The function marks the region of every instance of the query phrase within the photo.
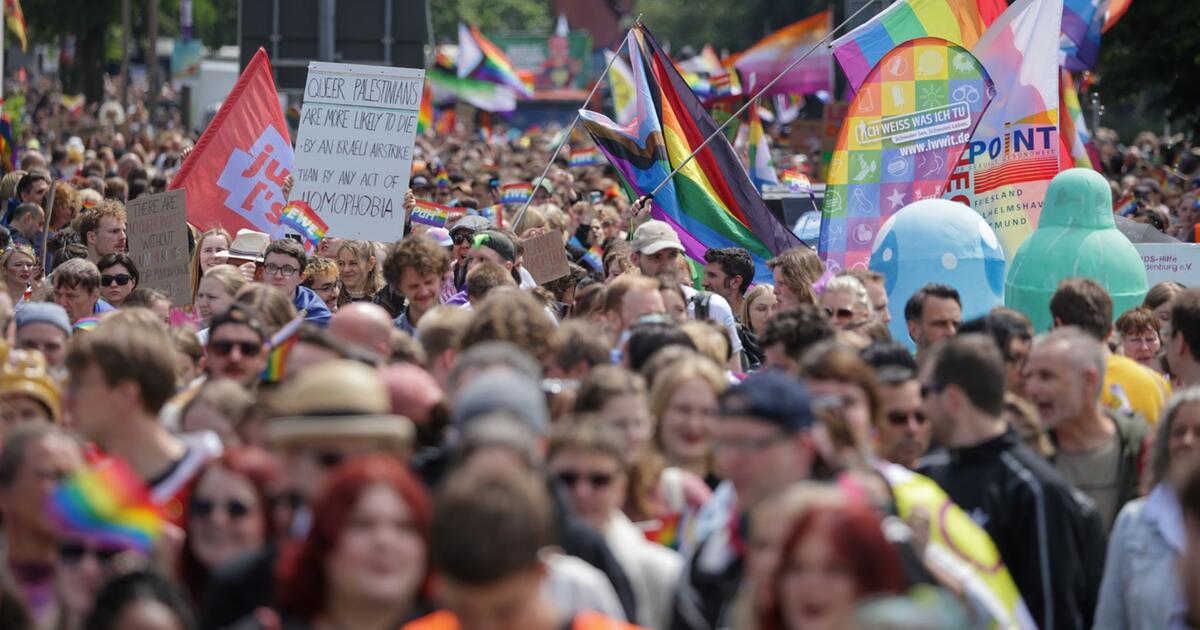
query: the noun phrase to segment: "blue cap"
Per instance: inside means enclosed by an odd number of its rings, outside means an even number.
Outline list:
[[[783,430],[790,433],[810,429],[814,423],[812,404],[813,399],[806,385],[796,377],[779,370],[767,370],[752,375],[725,392],[720,398],[720,412],[723,417],[733,416],[748,417],[779,426]]]
[[[51,302],[27,302],[15,314],[16,327],[18,330],[26,325],[34,323],[45,323],[61,329],[69,338],[72,328],[68,314],[62,306]]]

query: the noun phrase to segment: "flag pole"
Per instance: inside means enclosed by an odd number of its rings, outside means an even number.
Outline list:
[[[571,133],[581,118],[580,111],[586,108],[609,72],[613,64],[627,45],[629,31],[624,35],[621,45],[616,52],[608,62],[603,72],[598,78],[588,96],[580,108],[570,126],[563,131],[563,136],[545,167],[542,174],[535,182],[544,181],[551,167],[569,138]],[[515,228],[527,210],[533,198],[533,191],[513,220],[512,225]],[[641,24],[642,14],[639,14],[634,26]]]
[[[739,118],[742,113],[750,107],[767,91],[801,62],[826,42],[836,32],[850,23],[860,14],[868,8],[872,7],[874,3],[865,3],[862,7],[840,24],[832,28],[830,32],[799,57],[755,94],[750,96],[747,102],[718,127],[715,131],[661,182],[649,193],[643,197],[652,197],[657,193],[669,182],[673,181],[673,177],[681,170],[716,137],[720,135],[726,126],[732,121]]]

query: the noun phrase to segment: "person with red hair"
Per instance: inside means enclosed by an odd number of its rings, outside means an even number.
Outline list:
[[[277,611],[282,617],[283,628],[353,628],[361,630],[391,630],[430,611],[425,602],[430,580],[429,543],[432,505],[424,486],[392,456],[370,455],[346,462],[334,472],[315,501],[312,512],[314,520],[306,538],[296,547],[284,550],[278,565]]]
[[[200,601],[213,571],[262,548],[273,539],[274,529],[268,504],[267,489],[275,474],[274,461],[268,453],[256,448],[242,447],[228,450],[218,459],[210,461],[197,474],[185,512],[185,537],[179,565],[180,578],[195,603]]]
[[[792,527],[781,549],[777,570],[767,586],[770,604],[760,611],[760,629],[765,630],[833,630],[852,627],[855,608],[865,598],[876,595],[895,595],[904,592],[904,577],[898,554],[883,535],[878,517],[866,508],[857,506],[832,506],[813,509],[802,515]]]

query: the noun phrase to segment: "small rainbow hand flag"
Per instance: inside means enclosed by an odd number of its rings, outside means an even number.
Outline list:
[[[600,164],[600,154],[598,148],[592,147],[591,148],[575,149],[570,152],[568,162],[570,167],[579,168]]]
[[[603,273],[603,252],[599,245],[592,245],[587,251],[582,260],[588,264],[595,272]]]
[[[502,185],[501,188],[501,194],[500,203],[510,205],[517,205],[524,204],[532,196],[533,190],[532,184],[527,182],[518,182]]]
[[[795,170],[783,170],[780,175],[781,183],[787,186],[790,191],[811,194],[811,182],[807,176]]]
[[[328,226],[308,204],[299,200],[294,200],[288,202],[281,212],[280,225],[288,227],[299,233],[310,248],[315,247],[326,234]]]
[[[445,188],[449,187],[450,183],[448,172],[443,168],[438,170],[435,179],[436,184],[438,188]]]
[[[417,199],[415,207],[411,213],[411,220],[416,223],[434,227],[443,227],[446,223],[448,217],[452,210],[450,207],[421,199]]]
[[[1139,205],[1135,196],[1131,193],[1125,193],[1114,205],[1114,213],[1124,217],[1130,217],[1137,212]]]
[[[500,204],[493,204],[495,205],[488,206],[475,210],[469,210],[467,214],[472,214],[481,216],[490,221],[493,226],[498,225],[498,218],[500,217],[503,206]]]
[[[286,375],[287,360],[292,349],[298,341],[298,332],[305,319],[305,313],[301,314],[283,327],[271,338],[268,344],[269,352],[266,366],[261,375],[261,381],[268,383],[280,383]]]
[[[63,531],[78,535],[103,546],[150,551],[162,530],[164,519],[161,507],[151,501],[149,490],[145,484],[123,459],[108,458],[80,470],[58,486],[49,498],[47,509],[50,516]]]

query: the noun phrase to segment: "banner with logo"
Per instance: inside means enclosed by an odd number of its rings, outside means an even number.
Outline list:
[[[244,228],[267,233],[274,238],[281,238],[285,231],[278,221],[286,201],[282,186],[293,168],[294,157],[286,120],[280,106],[267,54],[261,47],[248,64],[220,109],[205,131],[171,183],[170,190],[183,189],[187,191],[188,221],[203,231],[220,225],[232,233]]]
[[[822,218],[819,250],[827,266],[835,272],[854,267],[866,268],[874,239],[881,225],[895,212],[914,201],[943,195],[946,181],[995,92],[986,71],[970,52],[945,40],[927,37],[908,41],[894,48],[876,65],[856,94],[839,134],[829,170]]]
[[[1010,263],[1019,246],[1037,226],[1049,181],[1059,172],[1058,49],[1063,0],[1018,0],[988,30],[972,50],[996,83],[996,98],[980,122],[948,183],[944,197],[971,206],[986,219],[999,237],[1007,259]]]

